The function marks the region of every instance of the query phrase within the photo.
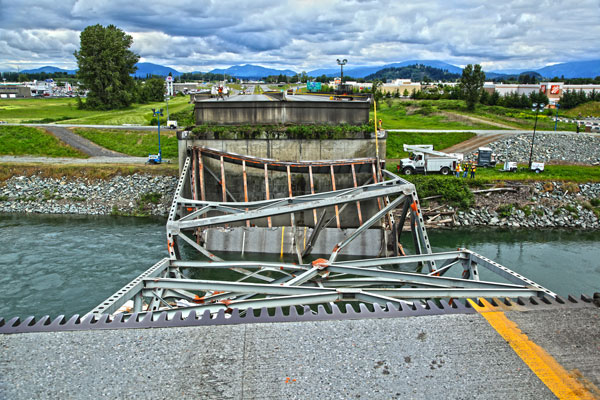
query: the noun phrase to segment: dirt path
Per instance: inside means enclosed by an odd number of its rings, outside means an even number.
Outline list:
[[[496,122],[491,121],[484,119],[460,114],[444,111],[441,113],[451,118],[462,120],[467,120],[478,123],[485,124],[498,127],[505,129],[509,129],[513,130],[517,129],[515,127]]]
[[[479,135],[445,149],[440,150],[447,153],[467,153],[500,139],[503,137],[505,137],[516,134],[511,132],[504,132],[506,133],[501,133],[489,135]]]
[[[63,127],[56,126],[50,127],[46,126],[45,129],[60,140],[72,147],[92,157],[129,157],[127,155],[106,149],[82,137]]]

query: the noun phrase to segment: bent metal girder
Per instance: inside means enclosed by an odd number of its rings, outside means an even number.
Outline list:
[[[45,317],[36,322],[31,316],[22,322],[17,318],[7,321],[0,317],[0,333],[66,330],[185,326],[215,324],[358,318],[378,318],[472,312],[467,298],[530,298],[531,304],[537,304],[536,298],[546,302],[548,297],[564,302],[556,294],[521,275],[485,257],[466,249],[450,252],[432,253],[415,189],[412,184],[387,171],[374,159],[365,159],[291,163],[235,155],[204,148],[193,150],[185,162],[167,222],[168,257],[161,260],[81,318],[75,316],[68,320],[60,317],[52,321]],[[289,214],[292,226],[294,213],[335,207],[336,215],[326,222],[324,216],[316,217],[311,240],[318,240],[318,231],[337,218],[347,204],[357,204],[359,225],[333,247],[328,259],[312,257],[306,248],[297,263],[278,261],[226,261],[208,251],[195,235],[200,229]],[[244,173],[246,166],[287,172],[289,182],[290,171],[310,173],[312,187],[312,172],[330,172],[334,190],[312,194],[256,201],[226,201],[233,198],[226,185],[223,167],[220,182],[224,201],[206,201],[200,183],[202,156],[242,165]],[[385,251],[383,257],[344,260],[337,256],[348,244],[379,222],[381,229],[390,233],[393,252]],[[415,254],[405,256],[399,242],[406,220],[409,224]],[[206,257],[208,261],[182,259],[178,239]],[[353,173],[354,187],[336,189],[334,173]],[[373,171],[370,181],[357,186],[356,171]],[[371,200],[378,204],[372,214],[361,212],[360,203]],[[234,271],[233,279],[211,279],[218,270]],[[388,215],[394,207],[402,209],[398,222]],[[275,310],[275,317],[269,316],[267,309]],[[480,269],[486,271],[484,280],[480,275]],[[260,308],[260,317],[253,315]]]
[[[189,150],[190,156],[186,158],[167,222],[167,237],[170,259],[180,259],[179,243],[183,242],[214,261],[222,260],[206,248],[199,238],[199,232],[209,227],[247,224],[250,228],[250,221],[268,219],[268,226],[272,228],[272,218],[289,214],[292,232],[302,228],[295,223],[295,214],[312,210],[314,217],[314,226],[311,230],[311,240],[317,238],[321,229],[333,220],[323,223],[324,215],[317,219],[317,210],[334,208],[338,230],[340,226],[340,214],[348,204],[355,204],[358,212],[356,231],[329,250],[332,262],[344,248],[368,229],[373,229],[380,221],[383,231],[384,252],[388,252],[387,233],[398,231],[409,214],[414,245],[418,254],[432,252],[420,211],[419,201],[413,184],[381,168],[381,163],[374,158],[366,158],[342,160],[286,162],[240,155],[203,147],[194,147]],[[248,193],[246,167],[264,170],[265,200],[248,201]],[[227,180],[224,163],[242,166],[244,201],[236,201],[227,186]],[[270,199],[268,171],[278,171],[287,173],[289,197]],[[206,201],[204,170],[210,172],[222,188],[222,201]],[[291,172],[308,174],[311,194],[296,196],[292,194]],[[333,191],[314,192],[313,173],[330,175]],[[335,172],[352,174],[353,187],[336,189]],[[217,176],[207,168],[203,157],[220,160],[221,177]],[[390,212],[401,204],[404,210],[400,223],[396,225]],[[376,201],[378,210],[370,215],[360,205],[370,201]],[[367,173],[373,175],[365,184],[357,185],[357,173]],[[303,256],[309,253],[310,249],[300,249],[299,243],[295,243],[296,253],[301,264]],[[430,271],[435,270],[435,261],[426,261]],[[399,252],[395,239],[391,246],[395,255]]]
[[[379,163],[373,159],[287,163],[230,154],[210,149],[193,149],[184,164],[167,224],[169,255],[90,312],[94,315],[122,313],[125,318],[148,316],[149,320],[201,314],[267,308],[325,305],[333,309],[335,303],[377,304],[382,307],[399,309],[425,303],[429,299],[460,299],[482,297],[556,297],[554,293],[517,273],[465,248],[455,252],[432,253],[414,185],[389,172],[379,169]],[[299,263],[273,262],[227,261],[211,253],[194,235],[200,229],[231,224],[311,210],[338,207],[377,199],[379,206],[372,215],[364,215],[357,228],[334,246],[328,259],[299,256]],[[266,170],[270,168],[287,172],[289,179],[292,163],[295,171],[309,170],[332,171],[334,167],[354,171],[367,168],[374,170],[372,182],[331,191],[284,198],[242,202],[230,201],[223,167],[221,180],[224,202],[205,201],[204,190],[199,187],[202,155],[236,164]],[[393,233],[392,248],[396,248],[406,219],[410,220],[410,229],[416,255],[391,255],[386,252],[384,257],[352,260],[338,260],[338,256],[346,246],[379,221],[385,221],[380,225]],[[182,260],[178,242],[185,243],[206,257],[209,261]],[[239,273],[234,279],[207,279],[203,271],[225,269]],[[398,223],[386,217],[395,207],[402,208]],[[479,267],[489,270],[494,279],[482,280],[479,275]],[[323,224],[322,219],[313,227],[317,232]],[[361,166],[350,165],[353,161]]]

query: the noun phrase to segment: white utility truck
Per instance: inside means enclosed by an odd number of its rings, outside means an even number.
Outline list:
[[[459,162],[459,158],[455,155],[452,155],[434,150],[432,145],[411,145],[403,144],[403,150],[411,153],[409,158],[402,159],[398,166],[397,170],[405,175],[409,175],[417,173],[440,173],[443,175],[447,175],[455,171],[456,167]]]

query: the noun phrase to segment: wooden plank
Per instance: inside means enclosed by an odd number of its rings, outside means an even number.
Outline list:
[[[242,162],[243,177],[244,195],[244,201],[248,203],[248,198],[247,179],[246,162],[244,159]],[[246,220],[246,226],[250,228],[250,220]],[[248,211],[248,208],[246,208],[246,211]]]
[[[220,181],[222,189],[222,200],[223,202],[227,202],[227,197],[226,184],[224,166],[224,160],[223,156],[220,157],[221,175],[221,181]]]
[[[361,202],[357,201],[356,204],[359,222],[359,226],[362,225],[363,221],[362,219],[362,215],[360,203]],[[351,163],[351,167],[353,179],[353,183],[355,188],[358,187],[357,182],[356,174],[355,169],[355,165]]]
[[[330,165],[330,171],[332,183],[332,187],[333,191],[336,191],[335,177],[333,165]],[[339,229],[341,229],[341,227],[339,215],[339,209],[337,205],[334,206],[335,211],[337,227]]]
[[[373,162],[372,165],[373,182],[377,183],[379,182],[376,170],[375,164]],[[381,200],[378,196],[377,201],[378,205],[378,209],[380,210],[382,209]]]
[[[197,176],[197,160],[195,156],[193,154],[192,159],[191,181],[191,187],[192,199],[197,201],[198,197]]]
[[[313,175],[312,169],[312,165],[310,165],[309,168],[309,174],[310,182],[311,194],[315,194],[314,190]],[[316,209],[313,209],[313,213],[314,223],[316,227],[318,221],[317,217],[317,213]]]
[[[204,172],[204,165],[202,161],[202,153],[199,149],[198,153],[199,171],[200,184],[201,194],[201,199],[202,201],[206,201],[205,191]]]
[[[291,174],[290,167],[288,164],[286,168],[287,173],[288,189],[289,193],[289,197],[293,197],[292,187],[291,180]],[[295,227],[295,220],[294,213],[290,213],[290,218],[291,226],[294,227]]]
[[[265,162],[264,166],[265,180],[266,200],[270,200],[269,186],[268,173],[268,166]],[[271,217],[267,217],[268,225],[269,228],[273,226],[272,225]]]

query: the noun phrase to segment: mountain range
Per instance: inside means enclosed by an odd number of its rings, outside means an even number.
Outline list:
[[[281,75],[292,76],[298,74],[294,71],[290,70],[280,70],[267,68],[249,64],[244,65],[239,65],[230,67],[226,69],[214,69],[208,72],[216,74],[226,74],[234,77],[241,78],[246,78],[250,79],[253,78],[260,79],[260,78],[272,75]]]
[[[524,72],[533,72],[550,79],[554,77],[575,78],[594,78],[600,75],[600,59],[598,60],[570,62],[551,65],[536,70],[522,69],[499,70],[486,72],[486,77],[490,79],[507,75],[517,75]],[[348,67],[344,69],[344,75],[356,78],[362,78],[386,68],[398,68],[418,64],[441,69],[456,74],[462,74],[462,68],[439,60],[405,60],[407,61],[376,66],[364,66]],[[216,74],[226,74],[234,77],[246,79],[257,79],[271,75],[282,75],[292,76],[298,73],[290,69],[280,70],[250,64],[232,66],[226,69],[214,69],[208,72]],[[133,76],[144,78],[151,75],[166,76],[170,73],[174,76],[178,76],[182,73],[172,68],[156,64],[143,62],[136,64],[138,68]],[[339,76],[340,68],[314,69],[306,73],[310,76],[317,77],[324,75],[330,77]],[[20,71],[24,73],[37,73],[44,72],[48,73],[63,72],[74,74],[77,70],[67,70],[51,66],[45,66],[40,68]]]

